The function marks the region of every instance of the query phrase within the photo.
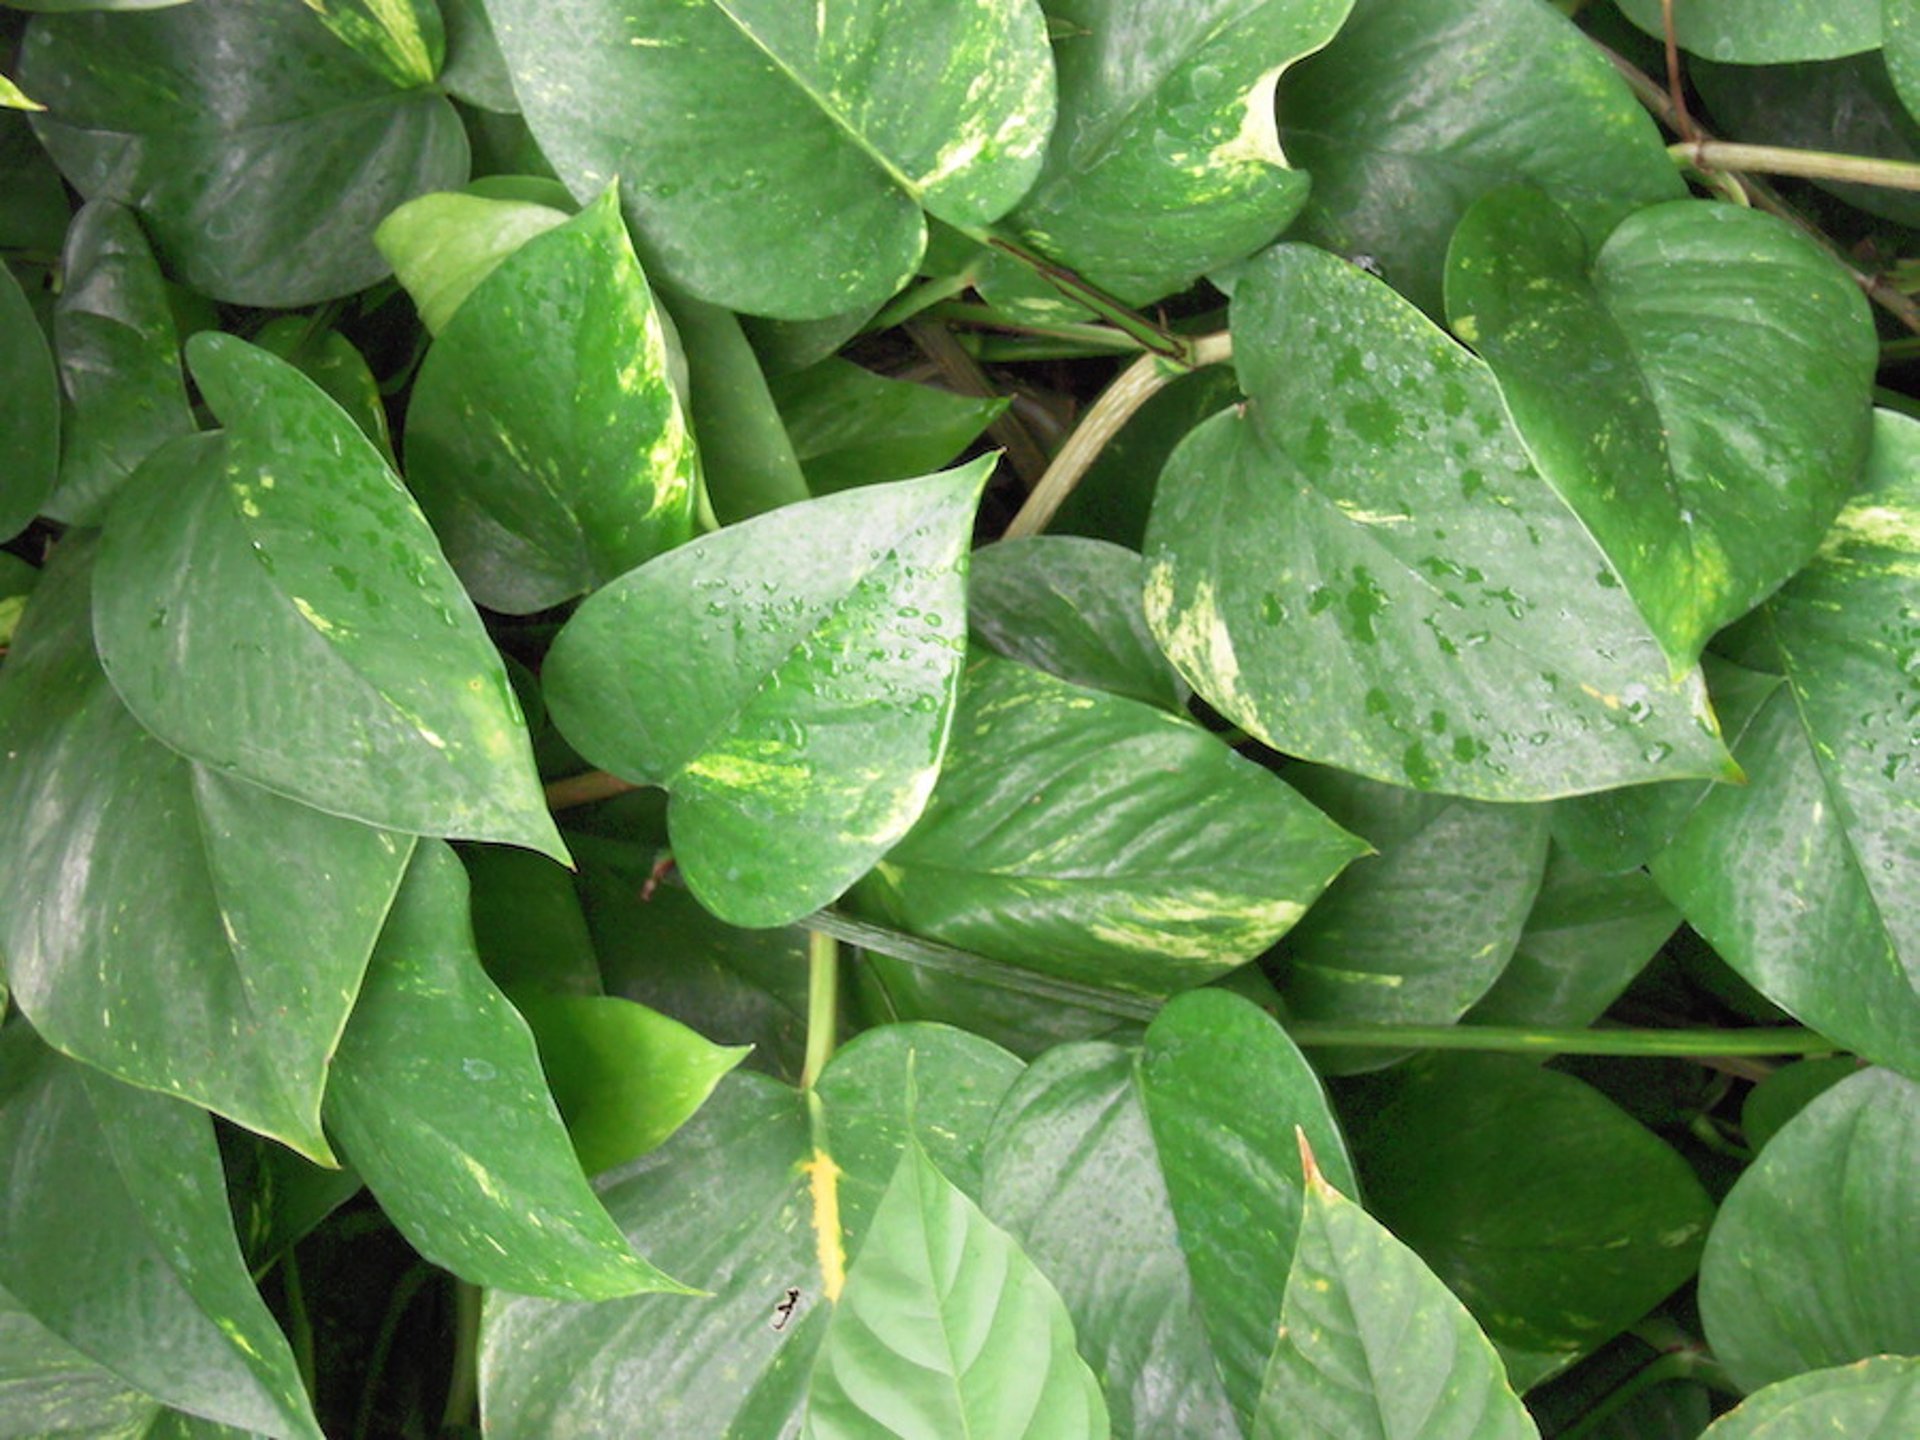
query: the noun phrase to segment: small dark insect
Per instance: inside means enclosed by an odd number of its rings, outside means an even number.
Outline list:
[[[776,1331],[782,1331],[790,1321],[801,1299],[801,1292],[798,1288],[790,1287],[785,1291],[785,1297],[774,1309],[774,1317],[771,1323],[771,1328]]]

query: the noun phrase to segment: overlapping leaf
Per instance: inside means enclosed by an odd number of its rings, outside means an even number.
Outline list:
[[[629,779],[661,785],[671,793],[670,831],[678,867],[701,902],[732,924],[788,924],[839,895],[908,830],[925,804],[945,749],[965,634],[964,574],[972,511],[991,458],[948,473],[814,500],[736,525],[658,558],[590,596],[555,642],[544,672],[550,709],[562,732],[588,760]]]
[[[382,221],[375,233],[375,242],[413,298],[423,323],[434,336],[443,331],[466,298],[504,259],[533,238],[566,222],[567,211],[524,199],[503,199],[462,192],[425,194],[399,207]]]
[[[534,773],[523,721],[499,658],[415,505],[376,451],[344,413],[292,367],[230,336],[202,334],[187,346],[194,379],[227,429],[174,442],[152,456],[115,505],[103,538],[94,597],[96,638],[113,685],[142,724],[184,754],[326,811],[411,833],[497,840],[564,855]]]
[[[1285,244],[1263,254],[1240,278],[1232,307],[1235,363],[1250,402],[1200,424],[1174,453],[1161,480],[1147,537],[1147,615],[1163,648],[1208,703],[1277,749],[1394,783],[1493,800],[1534,799],[1662,778],[1730,774],[1698,672],[1672,677],[1658,644],[1577,519],[1527,464],[1487,370],[1379,282],[1324,252]]]
[[[0,537],[12,538],[35,517],[54,488],[58,469],[61,420],[58,383],[52,353],[30,305],[11,271],[0,265]]]
[[[825,0],[813,7],[780,0],[486,0],[528,124],[560,176],[583,199],[622,177],[626,210],[649,273],[726,308],[792,319],[816,318],[885,300],[910,277],[926,243],[923,210],[962,227],[983,226],[1008,210],[1033,181],[1053,118],[1054,86],[1040,9],[1030,0]]]
[[[1871,1358],[1850,1366],[1814,1371],[1768,1386],[1708,1427],[1701,1440],[1798,1440],[1811,1435],[1898,1436],[1920,1427],[1920,1358],[1887,1356]]]
[[[977,398],[879,375],[849,361],[833,358],[772,380],[768,386],[812,492],[820,494],[927,473],[956,459],[1009,404],[1004,398]]]
[[[1507,407],[1536,464],[1592,534],[1677,669],[1693,663],[1710,635],[1745,613],[1806,562],[1851,489],[1867,454],[1877,348],[1866,302],[1842,269],[1794,227],[1759,211],[1691,201],[1648,207],[1621,224],[1592,255],[1572,222],[1543,193],[1515,187],[1486,196],[1464,218],[1448,253],[1447,302],[1451,325],[1492,364]]]
[[[1882,42],[1882,0],[1768,0],[1757,5],[1748,0],[1688,0],[1672,7],[1672,31],[1681,48],[1708,59],[1751,66],[1828,59],[1877,48]],[[1665,36],[1667,22],[1662,0],[1619,0],[1621,11],[1652,36]],[[1898,12],[1898,3],[1883,7]]]

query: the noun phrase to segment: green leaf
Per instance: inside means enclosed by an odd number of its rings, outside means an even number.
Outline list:
[[[1712,1424],[1701,1440],[1799,1440],[1813,1436],[1896,1436],[1920,1428],[1920,1358],[1884,1356],[1865,1359],[1855,1364],[1798,1375],[1765,1388]]]
[[[74,1435],[124,1440],[141,1435],[161,1408],[157,1401],[133,1389],[111,1371],[84,1356],[39,1323],[14,1298],[0,1290],[0,1434],[8,1437]]]
[[[561,178],[583,199],[623,176],[626,209],[648,272],[727,309],[805,320],[884,301],[911,276],[926,241],[922,209],[961,227],[981,227],[1004,213],[1030,187],[1055,112],[1053,78],[1039,8],[1029,0],[907,0],[825,0],[817,7],[796,7],[781,0],[487,0],[527,121]]]
[[[1712,60],[1749,65],[1828,59],[1878,48],[1882,42],[1882,0],[1688,0],[1672,7],[1672,30],[1681,48]],[[1648,34],[1661,38],[1667,33],[1661,0],[1619,0],[1619,9]],[[1901,6],[1894,4],[1887,9],[1897,12]]]
[[[1498,1342],[1546,1352],[1579,1353],[1621,1332],[1692,1275],[1713,1207],[1685,1160],[1599,1092],[1571,1076],[1511,1055],[1425,1057],[1395,1071],[1353,1111],[1355,1152],[1373,1213],[1425,1260]]]
[[[46,1050],[25,1027],[13,1026],[0,1039],[0,1155],[9,1178],[9,1203],[0,1210],[0,1283],[43,1327],[146,1394],[192,1413],[277,1437],[321,1440],[292,1355],[247,1274],[233,1230],[213,1127],[205,1115],[178,1101],[120,1085]]]
[[[54,487],[58,469],[61,417],[59,384],[47,339],[19,283],[5,266],[0,264],[0,539],[11,539],[37,516]]]
[[[1920,1085],[1886,1070],[1872,1070],[1843,1081],[1819,1096],[1776,1134],[1727,1195],[1701,1261],[1700,1303],[1707,1339],[1737,1385],[1750,1391],[1812,1369],[1845,1364],[1874,1354],[1920,1354],[1920,1223],[1911,1201],[1920,1171]]]
[[[547,699],[556,724],[586,759],[628,779],[660,785],[672,794],[669,823],[678,867],[701,902],[732,924],[763,926],[790,923],[841,894],[908,830],[926,803],[944,751],[963,650],[965,564],[973,509],[992,459],[952,471],[798,504],[712,534],[650,562],[589,597],[558,637],[545,664]]]
[[[1203,989],[1170,1001],[1136,1049],[1096,1042],[1060,1047],[1036,1062],[1003,1102],[988,1145],[984,1209],[1012,1234],[1066,1300],[1082,1349],[1102,1381],[1117,1434],[1236,1436],[1251,1428],[1303,1204],[1294,1128],[1304,1128],[1327,1165],[1351,1189],[1343,1144],[1314,1073],[1272,1019],[1243,998]]]
[[[645,1291],[684,1291],[682,1287],[633,1253],[589,1189],[544,1081],[533,1037],[506,998],[486,978],[472,946],[465,873],[448,847],[432,843],[419,848],[381,937],[334,1067],[325,1113],[330,1128],[388,1215],[424,1257],[475,1284],[564,1298],[598,1300]]]
[[[164,442],[194,430],[181,368],[179,343],[165,285],[139,224],[125,208],[103,199],[83,207],[71,226],[62,259],[65,282],[54,308],[55,349],[64,398],[59,484],[43,508],[50,517],[69,524],[97,524],[108,502],[137,465]]]
[[[1361,837],[1379,853],[1356,863],[1287,936],[1278,954],[1278,983],[1290,1014],[1301,1019],[1356,1023],[1446,1024],[1456,1020],[1489,990],[1512,956],[1540,887],[1548,850],[1547,818],[1540,807],[1500,806],[1428,795],[1329,771],[1298,768],[1288,772],[1303,794],[1344,828]],[[1323,1069],[1376,1068],[1392,1059],[1391,1052],[1340,1052],[1316,1057]]]
[[[435,0],[302,0],[331,32],[355,51],[398,90],[430,85],[441,67],[445,48],[444,26]]]
[[[0,209],[0,248],[50,254],[60,251],[69,219],[69,203],[64,185],[44,149],[38,143],[24,114],[0,108],[0,193],[8,197]]]
[[[406,430],[406,477],[456,570],[479,604],[508,613],[531,613],[579,596],[691,538],[696,470],[692,438],[670,378],[666,338],[610,189],[581,214],[525,242],[473,289],[429,351],[415,383]]]
[[[44,111],[46,107],[28,96],[7,76],[0,74],[0,107],[18,111]]]
[[[41,16],[29,26],[20,59],[20,82],[49,107],[35,129],[66,176],[85,196],[113,198],[139,211],[169,268],[197,290],[231,303],[292,307],[351,293],[380,279],[388,268],[370,240],[378,219],[412,196],[458,185],[466,178],[467,148],[458,117],[446,99],[427,88],[399,88],[380,66],[339,41],[311,5],[240,0],[200,0],[146,13]],[[410,0],[367,0],[370,7],[423,14]]]
[[[1707,793],[1652,868],[1657,881],[1712,946],[1767,998],[1851,1049],[1920,1077],[1920,796],[1920,738],[1912,724],[1920,680],[1920,422],[1881,412],[1866,480],[1823,544],[1819,556],[1730,641],[1739,660],[1783,670],[1788,681],[1763,706],[1735,752],[1751,783]]]
[[[186,347],[195,380],[227,430],[174,442],[150,458],[113,507],[103,539],[95,597],[96,633],[109,676],[141,723],[188,756],[324,810],[411,833],[498,840],[565,857],[534,773],[525,728],[503,666],[413,501],[352,421],[294,368],[228,335],[201,334]]]
[[[972,632],[998,653],[1074,683],[1107,691],[1184,716],[1188,689],[1154,642],[1141,600],[1145,571],[1140,555],[1110,542],[1074,536],[1037,535],[995,543],[974,553],[967,592]]]
[[[494,1440],[547,1440],[556,1435],[646,1435],[651,1440],[798,1434],[812,1359],[827,1327],[848,1254],[858,1252],[910,1136],[963,1193],[978,1195],[982,1139],[997,1106],[1022,1067],[1010,1056],[978,1038],[938,1026],[888,1026],[858,1036],[832,1059],[809,1099],[758,1074],[731,1074],[687,1125],[661,1149],[602,1180],[606,1205],[641,1249],[674,1256],[677,1271],[709,1294],[699,1299],[664,1295],[571,1306],[498,1295],[489,1298],[479,1350],[482,1411]]]
[[[1748,1094],[1741,1107],[1741,1127],[1748,1146],[1757,1152],[1812,1100],[1861,1069],[1861,1062],[1850,1056],[1831,1056],[1797,1060],[1772,1071],[1759,1081]]]
[[[1203,983],[1258,955],[1293,924],[1346,863],[1365,850],[1280,781],[1195,725],[1135,701],[1081,688],[990,655],[974,662],[967,671],[947,758],[924,814],[855,893],[860,906],[908,930],[1003,961],[1081,982],[1161,994]]]
[[[770,381],[769,389],[813,493],[820,494],[923,474],[954,461],[1008,405],[1006,398],[972,398],[929,386],[885,378],[851,362],[830,357],[814,365]]]
[[[63,540],[0,679],[0,946],[17,1003],[51,1045],[137,1085],[181,1096],[331,1164],[319,1114],[327,1068],[410,850],[412,840],[323,814],[183,759],[142,730],[113,692],[93,653],[89,623],[92,538]]]
[[[1711,634],[1745,613],[1809,560],[1860,471],[1871,435],[1871,386],[1878,353],[1866,300],[1843,270],[1809,238],[1775,217],[1739,207],[1691,201],[1648,207],[1621,224],[1592,257],[1577,229],[1545,194],[1514,187],[1483,198],[1463,220],[1450,249],[1446,299],[1453,329],[1490,361],[1518,430],[1540,470],[1590,530],[1677,669],[1692,663]]]
[[[722,1078],[745,1058],[751,1047],[714,1045],[696,1031],[648,1007],[618,997],[540,994],[526,994],[513,997],[536,1039],[550,1091],[571,1136],[582,1168],[590,1175],[621,1165],[658,1147],[698,1109]]]
[[[503,989],[518,994],[537,992],[566,995],[599,995],[603,987],[593,942],[569,871],[547,858],[525,850],[471,845],[460,852],[471,883],[471,918],[478,952],[490,978]]]
[[[948,1439],[955,1436],[1106,1440],[1110,1432],[1100,1388],[1074,1347],[1073,1325],[1058,1294],[1013,1240],[937,1170],[917,1144],[909,1142],[875,1214],[826,1332],[811,1375],[804,1435],[809,1440]]]
[[[1352,16],[1330,47],[1289,74],[1280,97],[1282,141],[1293,163],[1313,175],[1313,191],[1297,233],[1328,250],[1371,259],[1388,281],[1430,314],[1440,314],[1446,245],[1460,217],[1479,195],[1520,181],[1540,187],[1565,206],[1595,245],[1634,209],[1687,194],[1655,124],[1602,55],[1555,7],[1532,0],[1356,0]]]
[[[446,34],[446,62],[438,81],[451,96],[489,111],[517,115],[519,107],[506,66],[482,0],[440,0]]]
[[[1499,1355],[1469,1313],[1414,1253],[1322,1177],[1302,1143],[1307,1185],[1298,1244],[1286,1285],[1278,1341],[1266,1371],[1254,1433],[1255,1440],[1300,1440],[1300,1436],[1378,1437],[1382,1440],[1517,1440],[1539,1434],[1509,1383]]]
[[[1185,288],[1204,272],[1253,252],[1286,227],[1306,201],[1308,178],[1283,151],[1275,126],[1274,89],[1289,66],[1327,44],[1346,18],[1353,0],[1217,0],[1148,4],[1108,0],[1050,0],[1049,16],[1066,30],[1053,49],[1059,70],[1060,112],[1039,178],[1007,223],[1040,250],[1125,301],[1141,304]]]
[[[379,383],[359,350],[339,331],[322,327],[311,317],[292,315],[271,320],[254,335],[252,343],[297,368],[349,416],[390,467],[396,465],[384,400]]]
[[[424,195],[397,208],[378,225],[374,241],[416,303],[423,324],[436,336],[443,332],[464,300],[507,257],[533,238],[567,222],[567,212],[531,201],[490,198],[461,191]]]
[[[1486,368],[1375,279],[1323,252],[1287,244],[1263,253],[1240,278],[1232,305],[1235,363],[1250,402],[1200,424],[1174,453],[1161,480],[1146,541],[1148,618],[1164,650],[1208,703],[1276,749],[1390,782],[1492,800],[1536,799],[1677,775],[1724,776],[1728,769],[1698,673],[1671,678],[1658,645],[1579,522],[1528,466]]]

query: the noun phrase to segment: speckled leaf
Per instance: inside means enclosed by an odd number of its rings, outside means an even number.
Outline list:
[[[431,85],[442,64],[445,48],[445,31],[436,0],[302,0],[328,28],[398,90]]]
[[[144,726],[185,754],[321,809],[409,833],[498,840],[565,856],[535,776],[523,721],[500,659],[414,503],[354,423],[294,368],[230,336],[202,333],[186,348],[195,379],[226,430],[173,442],[152,456],[112,508],[102,543],[94,601],[96,636],[113,685]]]
[[[909,1025],[867,1031],[836,1054],[815,1087],[817,1130],[802,1095],[761,1075],[736,1072],[663,1148],[601,1181],[607,1205],[640,1248],[673,1256],[680,1275],[709,1293],[703,1297],[641,1296],[587,1307],[496,1295],[488,1298],[480,1349],[481,1406],[493,1440],[548,1440],[557,1435],[645,1435],[651,1440],[707,1440],[715,1435],[798,1436],[810,1369],[849,1255],[856,1255],[909,1136],[913,1136],[963,1193],[978,1196],[982,1141],[994,1111],[1022,1067],[986,1041],[944,1027]],[[837,1223],[815,1197],[837,1199]]]
[[[923,209],[958,226],[981,227],[1000,216],[1029,188],[1055,113],[1053,77],[1040,9],[1032,0],[825,0],[808,7],[772,0],[486,0],[527,123],[560,176],[584,200],[621,176],[626,210],[648,271],[708,301],[733,309],[790,319],[816,318],[885,300],[911,276],[926,241]]]
[[[341,1043],[326,1104],[327,1125],[394,1223],[423,1256],[473,1283],[539,1295],[588,1300],[682,1288],[632,1252],[589,1188],[544,1080],[534,1039],[517,1012],[485,975],[473,947],[465,872],[449,848],[432,842],[419,848],[370,963],[362,993]]]
[[[482,0],[440,0],[446,35],[446,62],[438,81],[451,96],[488,111],[517,115],[519,108],[507,69]]]
[[[1085,689],[990,655],[969,665],[944,766],[923,816],[855,892],[860,907],[911,931],[994,958],[1080,982],[1159,993],[1204,983],[1260,954],[1293,924],[1347,862],[1366,851],[1277,778],[1192,723],[1135,701]]]
[[[1141,304],[1185,288],[1204,272],[1264,246],[1292,220],[1306,200],[1309,179],[1284,154],[1275,128],[1274,91],[1285,69],[1328,43],[1347,16],[1353,0],[1161,0],[1048,0],[1048,15],[1063,32],[1053,49],[1060,76],[1060,113],[1040,176],[1008,224],[1044,253],[1124,300]]]
[[[330,33],[314,6],[249,0],[199,0],[139,14],[87,13],[38,17],[22,44],[19,77],[49,108],[34,127],[69,180],[86,196],[117,199],[139,211],[168,266],[191,286],[228,303],[293,307],[361,290],[387,272],[370,239],[377,220],[414,195],[458,185],[466,178],[467,147],[459,120],[447,99],[424,86],[397,87],[392,77]],[[374,8],[416,11],[412,0],[368,0]]]
[[[407,859],[412,840],[323,814],[187,761],[147,734],[119,702],[94,657],[89,630],[90,538],[63,540],[0,679],[0,880],[0,944],[16,1002],[50,1044],[137,1085],[176,1094],[323,1160],[332,1159],[319,1124],[326,1070]]]
[[[917,1144],[909,1142],[877,1208],[812,1367],[803,1435],[808,1440],[947,1440],[960,1435],[984,1440],[1106,1440],[1110,1426],[1098,1383],[1075,1349],[1072,1323],[1058,1294],[1013,1240],[940,1173]]]
[[[422,321],[433,335],[442,333],[468,295],[507,257],[533,238],[567,222],[564,210],[526,200],[493,198],[462,192],[446,192],[421,196],[397,208],[379,224],[373,239],[416,304]]]
[[[1920,1358],[1880,1356],[1851,1365],[1802,1374],[1767,1387],[1711,1425],[1700,1440],[1805,1440],[1809,1437],[1852,1437],[1856,1440],[1891,1440],[1920,1430]]]
[[[71,524],[97,523],[108,501],[136,465],[163,442],[193,430],[173,317],[162,278],[138,223],[125,208],[104,199],[83,207],[70,229],[62,259],[65,282],[54,308],[55,351],[64,399],[59,484],[43,508],[50,517]]]
[[[270,321],[254,334],[252,343],[294,366],[335,402],[375,446],[389,466],[396,465],[385,404],[379,383],[358,348],[337,330],[317,326],[312,316],[288,315]]]
[[[1882,39],[1882,0],[1688,0],[1672,6],[1673,33],[1681,48],[1711,60],[1750,65],[1764,65],[1834,58],[1880,47]],[[1662,38],[1666,32],[1662,0],[1619,0],[1619,9],[1648,34]]]
[[[322,1440],[291,1352],[249,1277],[235,1238],[213,1125],[204,1113],[173,1099],[121,1085],[45,1049],[25,1027],[13,1026],[0,1039],[0,1164],[8,1175],[8,1204],[0,1209],[0,1283],[39,1324],[148,1395],[189,1412],[289,1440]]]
[[[1540,470],[1587,526],[1677,669],[1692,664],[1710,635],[1745,613],[1805,564],[1852,487],[1867,453],[1877,344],[1866,301],[1841,267],[1793,226],[1756,210],[1689,200],[1651,207],[1623,222],[1593,256],[1576,228],[1544,193],[1514,187],[1485,197],[1465,216],[1450,248],[1446,302],[1453,329],[1490,361],[1518,430]]]
[[[133,1389],[111,1371],[84,1356],[39,1323],[14,1298],[0,1290],[0,1436],[86,1436],[93,1440],[136,1440],[162,1408],[157,1401]]]
[[[830,357],[804,369],[772,379],[768,386],[812,492],[820,494],[927,473],[955,460],[1010,403],[1004,397],[976,398],[925,385],[884,377],[849,361]]]
[[[1493,800],[1535,799],[1675,776],[1729,773],[1698,673],[1672,678],[1659,646],[1574,515],[1533,471],[1509,427],[1489,371],[1379,281],[1321,251],[1286,244],[1263,253],[1239,279],[1231,310],[1236,366],[1250,402],[1200,424],[1173,454],[1161,479],[1147,536],[1146,612],[1163,649],[1214,708],[1279,750],[1394,783]]]
[[[55,484],[58,468],[61,417],[59,387],[52,352],[32,308],[12,272],[0,264],[0,538],[12,538],[40,512]]]
[[[1692,1276],[1714,1208],[1685,1160],[1606,1097],[1578,1079],[1514,1055],[1422,1057],[1382,1078],[1379,1089],[1348,1110],[1359,1167],[1372,1213],[1412,1248],[1467,1305],[1495,1340],[1518,1349],[1577,1354],[1620,1332]]]
[[[1312,1168],[1308,1172],[1298,1245],[1286,1283],[1278,1342],[1266,1370],[1253,1440],[1523,1440],[1539,1433],[1509,1383],[1499,1356],[1474,1319],[1417,1255]]]
[[[1870,1070],[1843,1081],[1814,1100],[1773,1137],[1726,1197],[1701,1261],[1700,1303],[1707,1339],[1737,1385],[1752,1390],[1812,1369],[1849,1363],[1876,1354],[1920,1354],[1920,1212],[1912,1202],[1920,1177],[1920,1085],[1886,1070]]]
[[[1305,1129],[1322,1161],[1349,1190],[1354,1184],[1340,1136],[1315,1075],[1275,1022],[1248,1001],[1218,990],[1200,990],[1169,1002],[1136,1049],[1095,1042],[1059,1047],[1036,1062],[1005,1099],[988,1143],[984,1207],[989,1217],[1010,1231],[1066,1300],[1082,1349],[1103,1385],[1117,1435],[1237,1437],[1251,1427],[1299,1222],[1302,1186],[1295,1126]]]
[[[1188,688],[1160,651],[1147,624],[1141,598],[1145,571],[1139,554],[1109,542],[1077,536],[1038,535],[996,543],[977,551],[972,558],[968,592],[970,625],[975,635],[997,652],[1074,683],[1107,691],[1184,715]]]
[[[1278,983],[1290,1013],[1302,1019],[1366,1023],[1443,1024],[1456,1020],[1491,987],[1512,956],[1541,883],[1548,850],[1547,817],[1543,807],[1504,806],[1428,795],[1331,771],[1299,767],[1288,772],[1305,796],[1380,853],[1357,861],[1286,938],[1279,953]],[[1337,1069],[1374,1068],[1393,1058],[1391,1051],[1316,1057]]]
[[[964,644],[964,580],[973,509],[991,457],[953,471],[805,502],[723,530],[658,558],[590,596],[556,640],[543,671],[550,710],[563,735],[591,762],[632,780],[660,785],[672,794],[669,826],[678,867],[701,902],[732,924],[763,926],[790,923],[838,896],[908,830],[927,803],[946,743]]]
[[[1518,181],[1539,186],[1564,205],[1595,244],[1635,208],[1687,194],[1657,127],[1604,57],[1555,7],[1532,0],[1356,0],[1352,15],[1331,46],[1287,75],[1280,98],[1281,139],[1292,162],[1312,174],[1313,190],[1298,233],[1338,254],[1369,257],[1390,283],[1432,315],[1440,314],[1446,243],[1462,213],[1482,193]]]
[[[480,281],[445,325],[421,366],[407,414],[406,477],[462,581],[479,603],[507,614],[541,611],[594,589],[691,537],[696,470],[692,438],[672,383],[662,323],[610,189],[581,214],[523,244]]]
[[[1880,58],[1884,63],[1884,71],[1906,112],[1910,124],[1920,113],[1920,14],[1900,0],[1886,0],[1882,7],[1883,47]]]
[[[1788,681],[1764,704],[1735,752],[1751,781],[1745,788],[1715,788],[1694,808],[1672,844],[1652,861],[1654,876],[1694,926],[1748,982],[1807,1024],[1870,1057],[1920,1079],[1920,786],[1920,736],[1911,722],[1920,701],[1920,422],[1882,411],[1866,481],[1824,542],[1818,557],[1730,641],[1737,660],[1784,671]]]

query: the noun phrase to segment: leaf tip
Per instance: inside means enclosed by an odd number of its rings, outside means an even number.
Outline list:
[[[1303,1127],[1295,1125],[1295,1134],[1299,1149],[1303,1179],[1308,1192],[1317,1194],[1329,1191],[1331,1187],[1323,1175]]]

